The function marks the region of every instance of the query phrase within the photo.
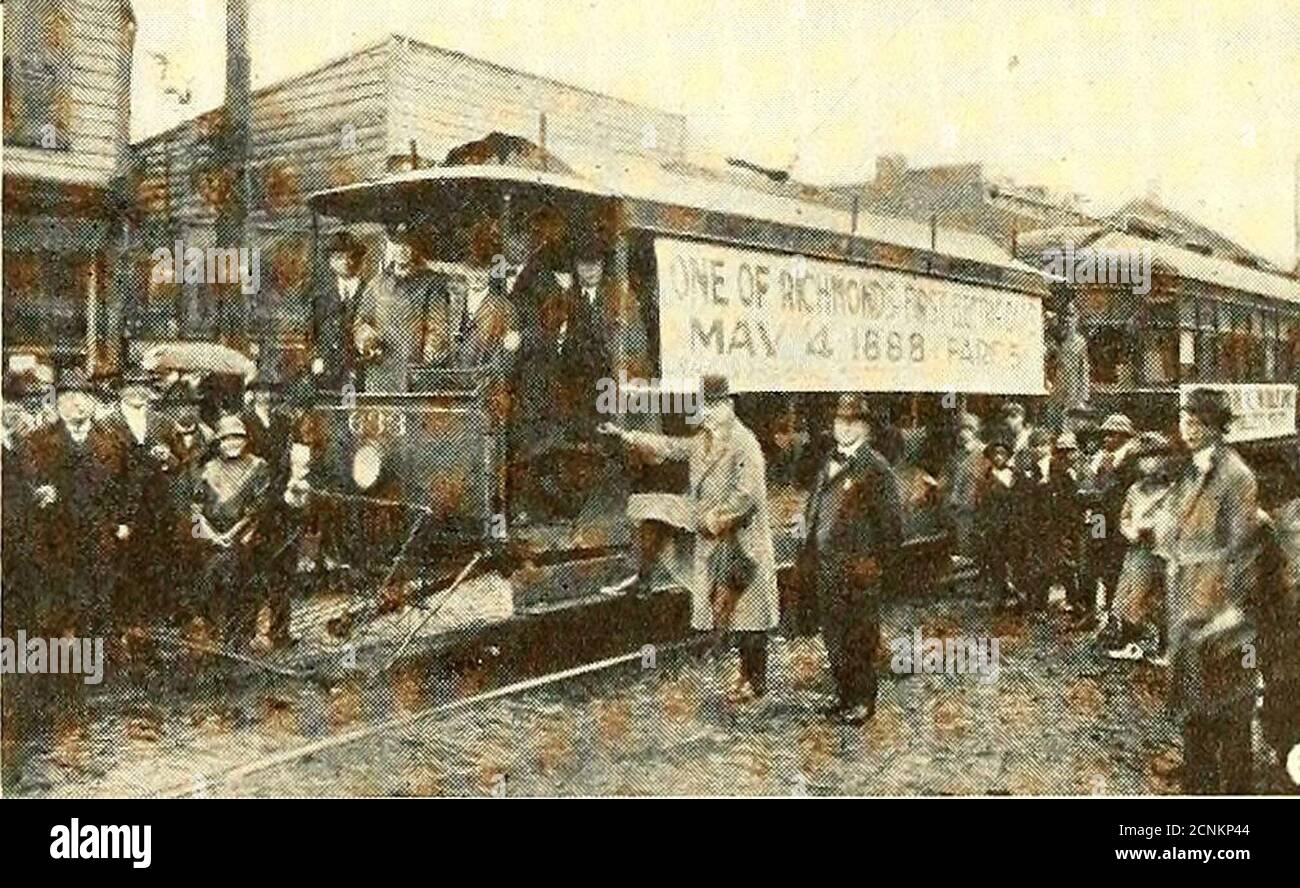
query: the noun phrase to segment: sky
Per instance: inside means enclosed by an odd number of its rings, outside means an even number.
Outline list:
[[[1088,208],[1102,213],[1133,197],[1151,193],[1287,268],[1296,266],[1296,207],[1300,161],[1300,0],[787,0],[653,0],[250,0],[253,88],[294,75],[393,33],[686,115],[689,147],[707,153],[741,156],[818,184],[870,179],[879,153],[902,153],[912,165],[982,161],[992,173],[1089,198]],[[224,0],[132,0],[138,21],[133,92],[133,136],[143,137],[220,103],[224,87]],[[179,105],[167,85],[191,90],[189,105]],[[154,54],[167,55],[166,73]]]

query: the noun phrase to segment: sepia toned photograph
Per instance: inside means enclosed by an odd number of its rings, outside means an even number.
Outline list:
[[[728,4],[695,0],[4,0],[3,15],[3,415],[0,774],[6,799],[549,797],[1036,797],[1293,796],[1300,792],[1300,11],[1294,0],[754,0]],[[149,827],[117,844],[87,809],[44,839],[52,860],[119,856],[150,867]],[[1102,854],[1183,835],[1166,814],[1105,826]],[[1214,827],[1190,853],[1249,859],[1249,823],[1201,814]]]

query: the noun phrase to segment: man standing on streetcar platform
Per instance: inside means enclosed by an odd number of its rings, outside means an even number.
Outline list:
[[[428,364],[443,365],[454,358],[449,297],[446,277],[424,267],[427,247],[419,233],[406,223],[398,223],[387,228],[387,254],[383,273],[361,295],[352,330],[365,392],[404,392],[408,390],[409,370],[414,365]]]
[[[329,266],[334,275],[333,285],[317,295],[314,307],[313,328],[313,343],[314,357],[311,369],[319,387],[335,391],[347,383],[353,383],[357,362],[357,353],[352,334],[358,307],[371,281],[362,275],[366,247],[348,231],[340,231],[332,236],[327,247]]]

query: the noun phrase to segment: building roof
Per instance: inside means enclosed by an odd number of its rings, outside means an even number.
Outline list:
[[[684,123],[684,115],[594,90],[483,59],[460,51],[437,46],[402,34],[394,33],[358,46],[343,54],[326,58],[309,69],[258,87],[252,93],[253,98],[262,98],[284,88],[314,77],[324,71],[344,64],[362,54],[404,46],[414,47],[441,56],[455,59],[479,69],[519,76],[535,82],[549,84],[571,92],[611,101],[624,105],[632,112],[648,112],[675,118]],[[222,104],[216,104],[169,128],[141,138],[134,144],[141,146],[173,138],[199,119],[219,112]]]

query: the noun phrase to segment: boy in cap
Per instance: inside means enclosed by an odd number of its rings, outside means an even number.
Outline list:
[[[984,443],[980,437],[981,424],[978,416],[964,412],[959,419],[957,448],[948,463],[947,478],[947,490],[944,502],[948,522],[952,529],[954,555],[969,560],[976,555],[975,528],[977,511],[976,500],[977,487],[987,465],[983,455]]]
[[[1168,473],[1169,441],[1158,432],[1145,432],[1138,436],[1132,454],[1139,471],[1139,477],[1129,488],[1121,513],[1119,529],[1127,544],[1115,595],[1114,611],[1118,626],[1118,645],[1107,653],[1113,659],[1140,659],[1147,653],[1138,643],[1144,628],[1157,617],[1159,605],[1163,602],[1166,564],[1155,534],[1163,532],[1172,480]]]
[[[879,640],[879,609],[882,589],[897,581],[896,556],[902,541],[903,506],[898,481],[892,468],[871,446],[867,404],[861,395],[845,394],[839,398],[833,422],[835,447],[816,477],[805,508],[805,540],[796,565],[804,594],[815,594],[824,641],[838,697],[825,713],[847,724],[860,725],[874,715],[877,687],[874,660]]]
[[[1017,475],[1011,463],[1013,448],[1007,440],[1000,437],[991,440],[985,445],[984,452],[987,468],[978,485],[977,497],[981,574],[986,579],[991,597],[998,606],[1006,606],[1014,603],[1014,594],[1010,581],[1009,563],[1016,557],[1010,529],[1014,519]]]

